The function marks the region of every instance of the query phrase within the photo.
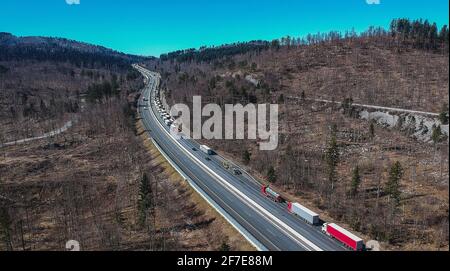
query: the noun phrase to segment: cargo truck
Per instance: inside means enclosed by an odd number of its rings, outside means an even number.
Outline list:
[[[213,155],[214,153],[212,149],[205,145],[201,145],[200,148],[201,151],[208,155]]]
[[[322,231],[328,235],[336,239],[348,247],[355,251],[361,251],[365,249],[364,241],[360,238],[339,226],[333,223],[325,223],[322,227]]]
[[[271,199],[276,202],[280,203],[284,203],[285,201],[283,197],[279,194],[274,191],[268,186],[263,185],[262,188],[262,193],[267,197]]]
[[[289,202],[288,204],[288,208],[289,212],[296,215],[307,222],[308,223],[312,225],[316,225],[320,223],[319,215],[300,204],[299,203],[295,203]]]

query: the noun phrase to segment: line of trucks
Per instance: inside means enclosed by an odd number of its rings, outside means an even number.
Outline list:
[[[287,202],[281,195],[269,187],[270,186],[263,185],[261,190],[263,195],[278,203],[283,204],[287,203],[287,209],[289,213],[297,216],[310,225],[320,225],[321,220],[318,214],[298,203]],[[322,226],[322,231],[329,236],[339,241],[347,247],[355,251],[361,251],[365,249],[365,245],[363,240],[347,230],[334,223],[324,223]],[[174,120],[165,110],[161,103],[157,95],[154,100],[154,103],[167,126],[171,126],[173,124]],[[201,145],[199,150],[208,155],[214,155],[215,152],[209,147],[205,145]],[[148,99],[144,99],[144,101],[148,101]]]
[[[292,214],[297,216],[309,224],[314,225],[320,225],[321,220],[318,214],[307,208],[299,203],[287,202],[280,194],[276,192],[268,186],[264,185],[262,187],[262,193],[267,197],[278,203],[287,203],[287,210]],[[339,241],[344,245],[349,248],[355,251],[361,251],[365,249],[365,245],[363,240],[347,230],[334,223],[324,223],[322,226],[322,231],[329,236]]]
[[[153,101],[156,107],[158,112],[161,116],[164,122],[167,126],[171,126],[174,122],[175,121],[171,115],[170,117],[170,113],[169,115],[164,108],[164,107],[161,102],[158,95],[156,97],[155,95],[154,101]],[[145,97],[144,100],[145,101],[146,101]]]

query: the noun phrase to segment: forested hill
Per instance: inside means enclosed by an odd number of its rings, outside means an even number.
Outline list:
[[[0,33],[0,61],[10,61],[31,60],[44,61],[69,62],[74,64],[79,67],[90,67],[92,68],[101,66],[103,67],[107,66],[112,67],[114,66],[122,68],[136,62],[140,62],[149,58],[126,54],[103,47],[61,38],[43,37],[17,37],[9,33],[3,33]]]
[[[350,41],[355,39],[366,40],[373,43],[374,40],[378,40],[377,44],[387,47],[396,48],[401,50],[410,49],[417,49],[435,53],[441,53],[448,54],[449,46],[449,30],[447,24],[439,28],[436,23],[432,23],[427,20],[420,19],[412,20],[405,18],[393,19],[388,30],[380,27],[371,27],[361,33],[350,31],[343,32],[333,31],[326,33],[309,34],[303,37],[296,37],[286,36],[280,39],[269,41],[257,40],[259,41],[242,42],[208,47],[204,46],[198,49],[192,49],[180,50],[160,55],[160,61],[176,61],[180,63],[187,62],[213,62],[223,58],[229,58],[238,55],[254,52],[258,53],[264,50],[271,49],[279,49],[284,46],[291,47],[305,46],[325,43],[330,42],[339,42]]]
[[[202,47],[199,49],[192,49],[180,50],[166,54],[162,54],[159,58],[163,61],[170,60],[175,60],[179,62],[188,62],[192,61],[201,62],[208,62],[220,58],[228,56],[228,57],[253,51],[259,51],[264,50],[270,48],[271,43],[267,41],[252,41],[250,42],[243,42],[231,44],[224,45],[216,47]]]

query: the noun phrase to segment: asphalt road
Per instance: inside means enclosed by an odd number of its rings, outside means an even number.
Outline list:
[[[245,173],[243,175],[237,176],[222,166],[223,158],[215,155],[210,156],[211,161],[206,159],[207,155],[201,152],[197,142],[187,139],[177,139],[169,135],[169,127],[165,125],[153,103],[153,99],[159,84],[159,75],[139,67],[138,69],[147,79],[147,84],[142,93],[139,103],[139,110],[144,124],[149,134],[172,161],[204,191],[209,197],[232,217],[257,240],[263,245],[265,250],[280,251],[340,251],[345,249],[341,244],[321,232],[319,227],[311,226],[288,212],[285,204],[276,203],[262,195],[260,185],[252,178]],[[150,101],[144,101],[145,97]]]

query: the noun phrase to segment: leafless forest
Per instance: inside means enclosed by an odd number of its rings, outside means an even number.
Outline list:
[[[309,35],[303,38],[285,37],[279,40],[239,43],[217,47],[183,50],[163,55],[157,60],[121,54],[104,48],[60,39],[29,38],[25,40],[0,32],[0,250],[64,250],[67,240],[78,240],[83,250],[231,250],[251,249],[248,244],[175,174],[145,136],[135,105],[144,80],[129,64],[139,62],[162,74],[162,87],[169,103],[191,103],[193,95],[201,95],[204,103],[230,104],[275,103],[280,105],[280,133],[279,148],[272,152],[259,151],[259,140],[203,140],[220,153],[236,161],[261,181],[269,184],[288,199],[298,201],[319,213],[328,221],[334,221],[350,229],[367,240],[378,239],[385,250],[448,250],[449,241],[448,92],[449,83],[448,30],[423,21],[394,20],[390,30],[372,28],[358,36],[355,32]],[[67,132],[21,144],[7,144],[15,141],[40,136],[61,127],[71,119],[73,126]],[[431,117],[388,109],[378,110],[357,104],[421,111],[435,113]],[[388,118],[386,123],[372,116]]]
[[[187,250],[250,249],[244,240],[219,218],[217,214],[208,209],[178,177],[163,159],[145,139],[136,114],[135,102],[143,85],[143,78],[131,68],[131,62],[125,65],[113,58],[93,55],[85,62],[79,63],[71,59],[64,61],[51,58],[42,60],[20,55],[19,59],[11,59],[2,50],[0,83],[0,250],[16,251],[41,250],[66,250],[66,241],[75,240],[79,242],[82,250]],[[74,120],[74,125],[67,131],[56,136],[20,144],[1,146],[8,142],[42,135],[47,132],[60,127],[68,120]],[[105,59],[102,64],[98,59]]]
[[[382,240],[384,249],[401,250],[448,250],[448,81],[448,32],[444,32],[439,42],[421,46],[413,34],[407,35],[393,30],[372,29],[361,35],[332,33],[308,37],[307,41],[288,37],[268,43],[258,42],[236,45],[242,52],[229,55],[229,47],[185,51],[167,55],[158,62],[149,62],[148,66],[159,70],[163,75],[163,87],[171,103],[191,103],[193,95],[201,95],[204,103],[232,104],[239,103],[280,103],[280,147],[274,152],[259,151],[258,141],[244,140],[216,140],[204,141],[222,154],[237,161],[264,182],[269,182],[288,198],[298,200],[331,220],[345,225],[367,239]],[[430,132],[432,138],[425,142],[417,139],[417,126],[405,123],[419,117],[396,113],[400,121],[390,127],[360,117],[362,109],[353,105],[354,103],[423,111],[440,114]],[[336,103],[325,103],[320,100],[336,101]],[[257,49],[247,50],[249,45]]]

